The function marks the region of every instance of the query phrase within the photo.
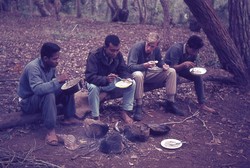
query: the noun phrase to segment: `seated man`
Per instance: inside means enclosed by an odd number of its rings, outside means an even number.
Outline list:
[[[133,105],[135,89],[136,86],[135,81],[131,80],[131,75],[128,71],[122,54],[120,51],[120,42],[119,38],[115,35],[108,35],[105,39],[104,46],[101,47],[94,51],[91,51],[87,59],[87,63],[86,67],[85,76],[86,84],[88,92],[88,99],[93,118],[99,121],[99,112],[100,100],[99,98],[100,92],[123,91],[123,100],[121,116],[126,123],[131,123],[134,121],[125,113],[133,110]],[[127,79],[131,81],[132,85],[127,88],[120,89],[115,87],[115,83],[122,78]]]
[[[132,72],[132,75],[136,82],[136,91],[135,95],[136,103],[136,110],[134,116],[134,120],[138,120],[138,121],[142,119],[142,101],[144,89],[144,84],[151,84],[164,83],[166,90],[166,100],[167,100],[165,105],[166,111],[169,111],[177,115],[183,116],[185,114],[176,108],[175,104],[176,84],[176,73],[174,69],[169,67],[169,65],[165,64],[162,59],[161,53],[158,45],[160,41],[159,35],[153,32],[148,34],[147,40],[143,42],[139,42],[133,45],[129,52],[128,59],[128,64],[130,72]],[[158,67],[158,69],[154,70],[155,67]]]
[[[64,124],[74,124],[80,122],[74,118],[75,114],[75,104],[73,95],[64,95],[62,92],[61,87],[66,80],[68,80],[68,76],[66,73],[56,76],[56,67],[58,64],[60,47],[56,44],[48,42],[43,44],[40,52],[41,56],[35,59],[26,65],[24,71],[22,72],[18,88],[18,93],[20,105],[22,112],[28,114],[38,112],[42,112],[44,124],[48,131],[46,137],[46,142],[51,145],[58,145],[58,139],[56,135],[55,130],[57,114],[57,104],[63,104],[64,108],[64,118],[65,116]]]
[[[215,112],[215,110],[205,105],[205,101],[204,90],[203,81],[201,76],[194,75],[190,73],[190,69],[195,66],[195,62],[199,51],[203,46],[204,45],[202,39],[198,36],[194,35],[190,37],[186,43],[177,43],[173,45],[168,49],[164,58],[164,61],[176,70],[177,74],[181,76],[194,82],[195,91],[198,99],[198,101],[200,108],[209,112]]]

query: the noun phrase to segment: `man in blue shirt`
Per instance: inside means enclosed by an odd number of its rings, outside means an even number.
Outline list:
[[[177,43],[173,45],[168,49],[164,58],[165,63],[169,64],[171,67],[175,69],[178,75],[194,82],[195,90],[200,108],[206,111],[210,112],[214,112],[216,111],[212,108],[208,107],[205,103],[204,88],[203,81],[201,76],[194,75],[190,73],[190,69],[195,66],[195,62],[197,59],[198,54],[199,50],[203,47],[203,40],[198,36],[194,35],[190,37],[186,43]]]
[[[74,95],[64,95],[62,92],[61,87],[66,80],[68,80],[67,72],[57,76],[56,75],[56,67],[58,63],[60,52],[60,47],[56,44],[48,42],[43,44],[40,52],[41,56],[35,59],[26,65],[21,75],[18,88],[18,93],[21,110],[26,114],[41,112],[44,120],[44,124],[47,129],[46,142],[51,145],[58,145],[58,138],[56,135],[55,130],[57,114],[57,104],[63,104],[64,116],[64,124],[75,124],[79,121],[74,118],[75,114],[75,108]]]

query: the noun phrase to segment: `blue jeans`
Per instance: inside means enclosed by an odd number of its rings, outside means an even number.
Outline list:
[[[43,116],[44,122],[44,124],[47,129],[51,129],[55,128],[56,124],[57,112],[57,104],[63,104],[63,111],[65,119],[71,118],[74,117],[76,110],[75,111],[75,106],[74,95],[64,95],[61,90],[59,90],[55,93],[50,93],[42,96],[34,95],[27,98],[21,100],[20,105],[22,112],[26,114],[37,113],[41,112]]]
[[[118,80],[118,79],[106,86],[99,86],[99,87],[93,84],[87,83],[86,84],[88,92],[88,100],[90,108],[92,112],[92,116],[94,117],[98,117],[100,113],[99,114],[100,102],[99,94],[102,92],[121,91],[122,91],[123,95],[123,98],[122,109],[126,111],[132,111],[133,109],[134,96],[136,87],[136,84],[134,80],[133,79],[132,85],[127,88],[122,89],[116,88],[115,84]]]
[[[194,75],[189,72],[189,69],[184,69],[186,70],[183,70],[179,72],[178,71],[178,75],[194,82],[195,91],[198,101],[199,104],[204,104],[205,102],[204,90],[204,86],[203,81],[201,76]]]

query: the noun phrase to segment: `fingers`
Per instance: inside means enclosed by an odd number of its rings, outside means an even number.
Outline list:
[[[155,66],[156,66],[156,61],[149,61],[145,63],[144,62],[144,67],[147,68],[151,68]]]
[[[184,63],[185,68],[191,68],[195,66],[196,65],[192,62],[188,61]]]
[[[107,79],[110,83],[114,81],[118,76],[118,75],[112,73],[108,75],[107,78]]]

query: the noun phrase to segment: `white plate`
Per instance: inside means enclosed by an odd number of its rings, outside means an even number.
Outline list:
[[[161,141],[161,146],[168,149],[176,149],[181,147],[182,146],[182,142],[180,140],[174,139],[165,139]]]
[[[115,84],[116,87],[121,88],[125,88],[129,87],[132,83],[132,81],[126,80],[122,80],[116,83]]]
[[[206,73],[208,71],[204,68],[200,67],[195,67],[190,69],[190,73],[194,74],[195,75],[202,75]]]

